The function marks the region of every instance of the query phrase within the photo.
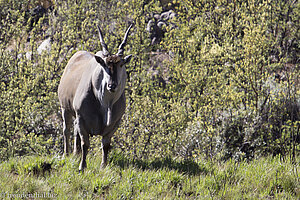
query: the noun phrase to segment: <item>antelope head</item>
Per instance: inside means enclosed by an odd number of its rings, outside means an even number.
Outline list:
[[[106,88],[109,92],[114,93],[119,87],[122,83],[123,81],[125,85],[126,75],[126,71],[124,65],[130,62],[132,55],[129,55],[124,57],[123,52],[124,52],[124,48],[126,44],[129,32],[132,27],[132,23],[127,30],[126,32],[123,40],[119,47],[117,54],[111,55],[103,38],[103,36],[101,30],[97,24],[97,26],[99,34],[100,42],[103,48],[101,56],[95,54],[95,58],[98,63],[102,66],[105,72],[104,79],[106,83]]]

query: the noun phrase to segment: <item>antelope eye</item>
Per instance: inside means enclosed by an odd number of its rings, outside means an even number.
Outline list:
[[[116,63],[120,62],[120,57],[115,57],[114,62]]]

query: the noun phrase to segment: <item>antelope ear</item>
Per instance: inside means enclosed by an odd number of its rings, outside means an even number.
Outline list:
[[[99,56],[96,55],[94,56],[96,60],[100,65],[105,66],[106,66],[105,61]]]
[[[129,63],[132,57],[132,55],[129,55],[125,57],[124,60],[124,64],[125,64]]]

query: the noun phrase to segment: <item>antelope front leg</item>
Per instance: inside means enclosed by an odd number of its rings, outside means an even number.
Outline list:
[[[110,148],[111,137],[109,136],[104,136],[102,139],[102,157],[101,168],[105,168],[107,164],[107,163],[108,152]]]
[[[79,167],[79,171],[83,171],[86,167],[87,166],[86,162],[86,158],[88,151],[88,149],[90,145],[89,141],[89,137],[88,134],[80,134],[81,138],[81,148],[82,152],[80,165]]]

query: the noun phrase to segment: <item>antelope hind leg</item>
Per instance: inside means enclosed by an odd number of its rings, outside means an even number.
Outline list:
[[[89,140],[89,136],[88,132],[84,129],[84,125],[82,119],[81,121],[79,117],[78,116],[76,120],[78,120],[76,124],[76,128],[80,137],[81,143],[81,159],[79,167],[79,171],[83,171],[86,167],[87,166],[86,162],[86,158],[90,144]]]
[[[62,108],[63,127],[64,146],[64,156],[67,156],[69,154],[70,150],[70,132],[72,116],[71,115],[69,112]]]
[[[74,146],[73,155],[75,156],[80,154],[81,150],[81,141],[80,137],[79,132],[80,131],[78,126],[77,125],[77,120],[78,119],[74,120]]]

